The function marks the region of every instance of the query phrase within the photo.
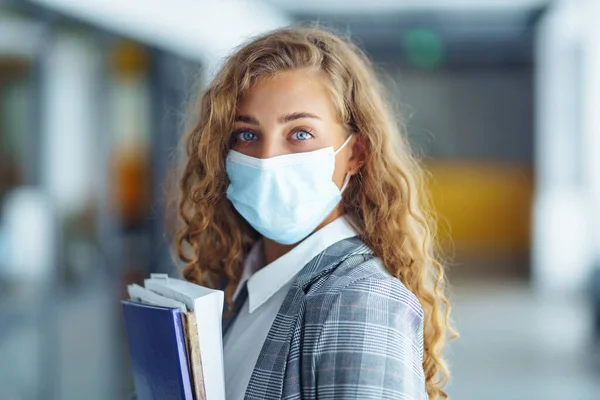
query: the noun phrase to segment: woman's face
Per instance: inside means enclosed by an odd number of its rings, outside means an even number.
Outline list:
[[[313,70],[301,69],[279,73],[274,76],[260,80],[246,96],[239,102],[232,137],[232,149],[249,156],[257,158],[268,158],[287,154],[306,152],[332,146],[336,151],[348,137],[348,131],[340,121],[329,98],[329,93],[323,82],[322,74]],[[359,166],[355,135],[345,147],[337,154],[333,180],[341,188],[347,173],[355,174]]]

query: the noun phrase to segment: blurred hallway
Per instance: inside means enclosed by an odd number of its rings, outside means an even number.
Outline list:
[[[453,317],[462,337],[451,344],[448,354],[452,375],[449,393],[453,400],[597,400],[600,392],[598,353],[592,342],[591,309],[588,299],[581,297],[553,297],[543,298],[535,294],[524,282],[504,280],[492,282],[462,280],[453,283]]]
[[[119,302],[126,295],[124,287],[155,271],[177,275],[171,256],[177,186],[176,172],[184,160],[181,144],[188,104],[225,54],[251,36],[287,24],[315,21],[349,35],[376,63],[409,140],[431,175],[428,188],[440,220],[437,236],[455,266],[450,266],[452,317],[461,336],[447,351],[452,377],[448,390],[452,400],[600,400],[600,350],[593,345],[594,302],[588,292],[593,271],[600,268],[600,115],[597,111],[600,86],[600,0],[364,0],[344,1],[230,0],[212,3],[182,0],[170,4],[114,1],[77,2],[62,0],[0,0],[0,400],[117,400],[129,398],[133,385]],[[596,315],[600,315],[600,287],[597,283]]]

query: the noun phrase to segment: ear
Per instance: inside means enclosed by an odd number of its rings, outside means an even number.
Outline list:
[[[363,135],[359,132],[356,132],[351,140],[349,144],[352,150],[351,156],[349,160],[348,167],[348,172],[351,176],[357,174],[361,167],[365,164],[366,160],[367,153],[365,139]]]

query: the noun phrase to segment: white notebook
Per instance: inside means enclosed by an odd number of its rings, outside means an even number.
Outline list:
[[[178,308],[182,313],[186,313],[188,310],[184,303],[158,294],[150,290],[136,284],[131,284],[133,285],[129,285],[127,289],[130,299],[133,300],[153,305],[172,308]]]
[[[151,274],[151,278],[144,281],[145,289],[138,285],[129,285],[128,291],[131,298],[156,305],[177,308],[194,313],[197,330],[205,395],[207,400],[225,400],[225,387],[223,357],[222,330],[222,316],[224,301],[224,295],[223,291],[211,289],[182,280],[169,277],[165,274]]]

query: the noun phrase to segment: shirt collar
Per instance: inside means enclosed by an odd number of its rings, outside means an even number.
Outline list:
[[[233,298],[235,298],[243,286],[247,281],[249,308],[249,312],[252,313],[267,301],[298,274],[307,263],[331,245],[342,240],[358,235],[357,231],[345,216],[341,216],[308,237],[287,253],[271,263],[261,268],[264,263],[262,255],[262,241],[256,242],[245,260],[243,274]]]

